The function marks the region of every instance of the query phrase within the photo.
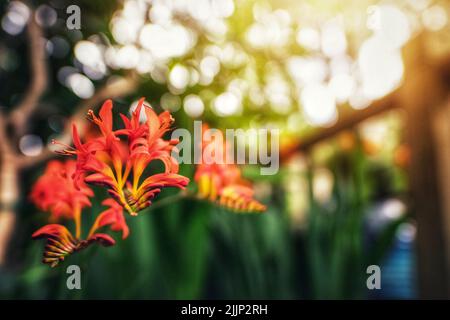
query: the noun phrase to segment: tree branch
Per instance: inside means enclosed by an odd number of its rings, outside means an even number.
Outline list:
[[[14,209],[19,197],[19,186],[18,171],[16,165],[16,154],[10,143],[6,132],[5,119],[4,115],[0,112],[0,266],[5,262],[6,252],[15,224],[15,216]]]
[[[338,121],[331,127],[321,129],[313,134],[302,139],[298,147],[299,150],[306,151],[318,143],[334,136],[338,133],[347,129],[354,127],[363,121],[369,118],[380,114],[386,111],[399,107],[397,100],[398,93],[396,92],[374,102],[368,107],[364,109],[350,112],[352,113],[340,117]]]
[[[14,126],[16,136],[20,136],[26,132],[27,128],[27,122],[37,106],[40,98],[46,89],[48,81],[47,68],[47,58],[45,50],[45,43],[43,39],[41,27],[36,22],[34,18],[34,12],[32,12],[27,26],[27,36],[29,44],[28,57],[31,70],[30,71],[31,81],[24,97],[18,105],[14,106],[8,120]]]
[[[75,112],[67,122],[64,131],[55,139],[61,142],[68,144],[70,144],[72,140],[72,124],[76,125],[81,137],[83,135],[86,128],[85,116],[89,109],[95,109],[99,108],[102,102],[107,99],[112,99],[125,96],[127,95],[136,89],[138,82],[136,78],[132,75],[113,81],[107,84],[96,92],[91,98],[81,101],[75,109]],[[36,156],[19,156],[17,159],[17,165],[21,168],[28,168],[39,164],[56,156],[55,152],[47,147],[42,153]]]
[[[0,112],[0,160],[2,160],[6,157],[8,157],[15,154],[12,147],[8,136],[6,130],[6,120],[4,114]]]

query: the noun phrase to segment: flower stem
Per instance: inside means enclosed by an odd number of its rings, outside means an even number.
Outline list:
[[[74,209],[74,217],[76,230],[76,234],[75,234],[77,239],[80,239],[81,233],[81,207],[80,209],[79,205],[76,205]]]
[[[168,196],[163,199],[160,200],[150,206],[146,211],[151,211],[165,206],[166,205],[170,204],[183,199],[193,199],[194,195],[186,190],[183,191],[178,193],[174,195]]]

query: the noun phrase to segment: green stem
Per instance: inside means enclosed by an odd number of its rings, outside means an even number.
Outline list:
[[[165,206],[166,205],[171,204],[180,200],[185,199],[195,199],[195,196],[191,193],[187,191],[185,191],[179,193],[175,195],[168,196],[163,199],[160,200],[153,204],[148,208],[144,211],[151,211]]]

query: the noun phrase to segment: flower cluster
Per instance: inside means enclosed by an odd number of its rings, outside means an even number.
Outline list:
[[[178,164],[171,154],[179,140],[164,140],[163,135],[169,131],[174,120],[167,111],[157,115],[151,107],[144,105],[144,99],[141,99],[131,117],[120,114],[125,128],[113,130],[112,103],[109,99],[103,105],[97,117],[91,109],[88,113],[88,117],[100,130],[100,135],[91,137],[83,143],[80,138],[76,126],[73,126],[73,139],[74,147],[68,147],[59,153],[75,156],[77,160],[69,160],[65,162],[53,161],[49,163],[45,172],[36,183],[32,191],[31,199],[40,209],[51,212],[50,221],[54,222],[64,219],[73,219],[75,223],[75,236],[62,224],[48,224],[34,233],[32,238],[47,238],[47,243],[44,255],[44,262],[54,267],[68,255],[85,248],[90,244],[96,242],[106,246],[112,245],[116,242],[108,235],[96,231],[107,225],[114,231],[121,231],[123,240],[128,236],[129,230],[125,221],[124,210],[133,216],[150,205],[153,198],[165,187],[175,187],[184,189],[190,180],[178,174]],[[81,215],[82,209],[91,205],[89,198],[93,196],[93,192],[88,185],[99,185],[106,188],[111,197],[101,203],[109,208],[98,215],[85,239],[81,240]],[[163,173],[148,174],[145,170],[153,160],[161,160],[165,168]],[[146,114],[146,122],[140,122],[141,110]]]
[[[130,232],[125,219],[125,212],[132,216],[151,205],[153,199],[164,187],[174,187],[184,189],[190,180],[178,174],[178,164],[172,153],[177,151],[176,146],[179,141],[175,139],[167,140],[163,136],[169,131],[174,120],[167,111],[157,115],[151,107],[145,105],[142,98],[130,117],[120,114],[123,124],[121,129],[113,129],[112,101],[108,100],[102,105],[98,117],[91,109],[87,116],[98,129],[98,134],[89,134],[85,142],[81,141],[76,125],[72,127],[73,137],[73,147],[67,146],[59,153],[76,158],[64,162],[56,160],[49,162],[44,173],[33,186],[31,199],[39,209],[50,213],[49,224],[39,229],[33,234],[33,238],[46,238],[46,244],[43,262],[53,267],[57,265],[69,255],[85,248],[94,242],[106,246],[115,245],[115,240],[109,235],[98,231],[107,226],[113,231],[122,233],[122,239],[126,239]],[[224,156],[228,151],[226,143],[214,146],[204,133],[202,137],[202,163],[198,165],[194,178],[198,185],[198,198],[205,199],[237,212],[264,212],[266,207],[253,198],[253,190],[249,182],[243,179],[238,165],[215,160],[208,154],[207,149],[218,149],[213,152]],[[101,203],[107,208],[97,215],[86,236],[83,237],[81,216],[84,208],[91,206],[91,199],[95,195],[90,185],[97,185],[105,188],[110,196]],[[164,171],[160,173],[149,173],[149,164],[157,159],[164,164]],[[72,219],[75,226],[74,234],[61,222]],[[139,120],[144,113],[146,121]],[[203,132],[208,132],[206,125]]]
[[[202,199],[207,199],[235,212],[262,212],[266,210],[265,206],[253,198],[254,192],[249,181],[242,178],[240,168],[234,163],[227,163],[225,160],[227,152],[230,151],[223,137],[223,132],[217,131],[223,138],[219,140],[223,142],[217,149],[217,143],[212,149],[212,144],[216,143],[211,137],[207,137],[208,126],[204,124],[201,144],[202,156],[202,161],[197,167],[194,178],[198,185],[198,196]],[[215,150],[211,153],[208,151]]]

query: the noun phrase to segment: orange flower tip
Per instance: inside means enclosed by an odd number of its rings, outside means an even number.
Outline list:
[[[43,231],[40,229],[36,231],[32,234],[32,239],[37,239],[45,237]]]

